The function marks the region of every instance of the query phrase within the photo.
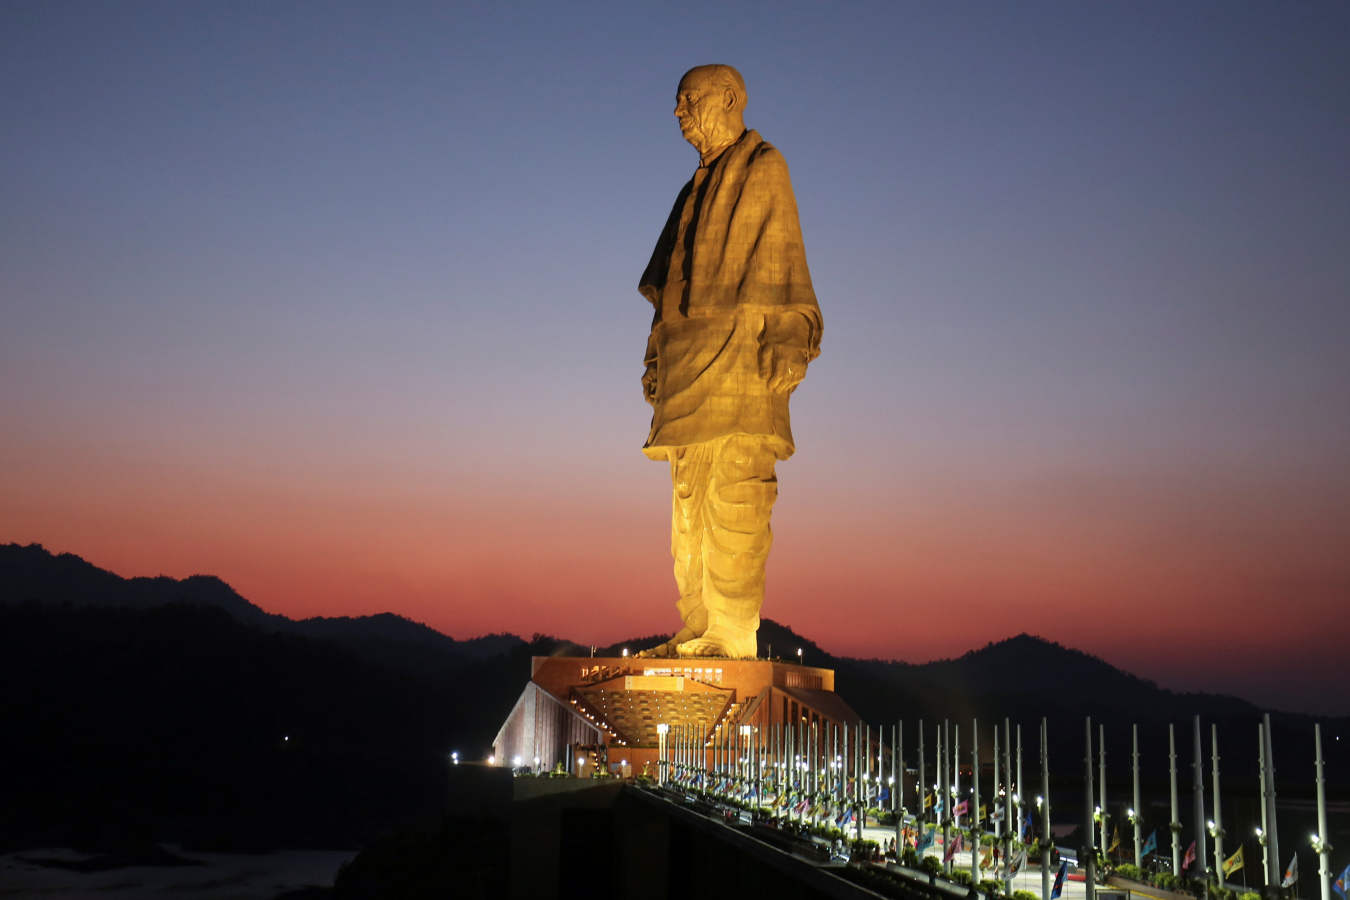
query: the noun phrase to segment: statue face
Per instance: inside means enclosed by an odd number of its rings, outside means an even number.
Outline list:
[[[725,139],[725,134],[733,128],[734,108],[729,108],[727,89],[719,86],[704,73],[692,72],[681,81],[677,91],[676,105],[674,111],[684,138],[702,154]]]

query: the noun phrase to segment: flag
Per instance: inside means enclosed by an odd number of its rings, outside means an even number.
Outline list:
[[[987,819],[987,805],[982,804],[979,809],[979,820],[982,822]]]
[[[922,835],[916,848],[916,852],[921,855],[935,843],[936,833],[936,826],[930,826]]]
[[[923,802],[923,808],[926,809],[931,808],[933,805],[934,797],[932,793],[929,793],[924,795]]]
[[[1224,876],[1228,876],[1240,869],[1244,869],[1244,861],[1243,848],[1240,846],[1234,854],[1223,862],[1222,869]]]
[[[980,861],[980,867],[983,869],[990,869],[993,865],[993,847],[991,845],[983,848]]]
[[[958,851],[960,852],[962,845],[962,835],[958,832],[948,844],[945,850],[943,858],[944,863],[950,861]]]
[[[1058,900],[1061,896],[1068,868],[1068,860],[1062,860],[1054,881],[1051,893],[1051,900]]]
[[[1185,871],[1195,862],[1196,856],[1196,842],[1193,840],[1185,852],[1182,864],[1182,870]]]
[[[1027,854],[1025,849],[1023,849],[1013,856],[1008,873],[1009,877],[1017,875],[1025,866],[1027,862]]]
[[[878,799],[878,805],[884,805],[889,801],[891,793],[889,787],[882,788],[882,790]]]
[[[1141,855],[1147,855],[1156,852],[1157,848],[1156,833],[1156,829],[1150,833],[1143,846],[1141,851]]]
[[[1027,835],[1031,832],[1032,826],[1032,821],[1030,812],[1028,810],[1023,821],[1023,827],[1019,837],[1025,843],[1027,839]]]
[[[1347,865],[1338,878],[1332,885],[1333,890],[1344,900],[1350,900],[1347,896],[1347,891],[1350,890],[1350,865]]]
[[[1108,853],[1116,851],[1119,847],[1120,843],[1119,827],[1117,826],[1113,828],[1111,843],[1107,850]]]
[[[1298,880],[1298,861],[1297,852],[1291,859],[1289,866],[1286,870],[1280,887],[1292,887]]]
[[[958,817],[965,815],[968,809],[968,801],[963,800],[956,804],[954,811],[954,815]]]

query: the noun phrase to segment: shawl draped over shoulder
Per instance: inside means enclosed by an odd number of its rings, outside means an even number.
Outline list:
[[[761,341],[783,331],[782,324],[791,318],[808,361],[818,356],[822,321],[807,265],[795,200],[786,163],[778,150],[750,129],[680,192],[640,282],[639,291],[656,308],[647,361],[656,361],[657,377],[652,428],[643,452],[660,459],[669,447],[688,445],[734,433],[765,434],[781,459],[792,454],[793,443],[788,420],[787,393],[770,390],[757,362]]]

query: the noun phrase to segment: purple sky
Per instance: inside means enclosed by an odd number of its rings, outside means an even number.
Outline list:
[[[495,630],[545,631],[595,643],[674,628],[666,471],[639,454],[649,415],[638,388],[650,311],[634,287],[676,192],[697,162],[671,115],[678,76],[694,63],[729,62],[748,80],[747,122],[783,151],[792,169],[810,263],[825,320],[823,354],[792,402],[799,455],[783,465],[766,612],[837,652],[924,661],[1026,630],[1087,650],[1170,687],[1230,691],[1281,707],[1350,713],[1343,675],[1350,593],[1350,7],[1343,3],[593,4],[96,3],[10,2],[0,14],[0,302],[0,538],[76,553],[125,575],[216,573],[266,609],[298,615],[397,611],[459,637]]]

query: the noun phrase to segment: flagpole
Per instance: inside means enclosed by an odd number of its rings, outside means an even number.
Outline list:
[[[1050,823],[1050,791],[1048,757],[1048,719],[1043,716],[1041,725],[1042,800],[1043,805],[1041,861],[1042,885],[1042,900],[1050,900],[1051,884],[1049,871],[1052,858],[1052,837]]]
[[[1270,859],[1267,851],[1268,837],[1268,817],[1265,796],[1265,771],[1266,767],[1264,733],[1264,725],[1258,721],[1258,742],[1259,776],[1258,792],[1261,799],[1261,826],[1257,832],[1258,843],[1261,849],[1264,885],[1265,890],[1269,893],[1271,886],[1271,872]]]
[[[1265,806],[1268,817],[1268,843],[1270,882],[1267,889],[1269,894],[1274,895],[1278,894],[1278,880],[1281,872],[1278,839],[1278,820],[1276,803],[1275,770],[1270,718],[1266,712],[1263,716],[1263,743],[1265,754]]]
[[[927,818],[924,800],[927,795],[924,737],[923,732],[923,720],[921,717],[918,723],[918,795],[917,802],[919,807],[918,824],[926,824]]]
[[[902,722],[898,720],[892,734],[891,789],[891,799],[892,811],[895,817],[896,833],[895,837],[896,859],[897,865],[900,861],[903,809],[900,794],[903,790],[903,777],[902,758],[900,750],[900,741],[902,737]]]
[[[1134,865],[1138,868],[1142,868],[1141,837],[1141,818],[1142,814],[1139,767],[1138,730],[1137,724],[1132,724],[1132,776],[1133,794],[1132,821],[1134,833]]]
[[[1000,846],[1002,835],[1002,811],[999,805],[1000,774],[1001,770],[1000,745],[1000,730],[995,722],[993,730],[993,756],[994,760],[993,773],[993,784],[991,800],[994,811],[991,815],[993,820],[993,828],[995,839],[995,846]]]
[[[871,735],[870,724],[867,723],[864,741],[861,745],[861,751],[865,761],[864,771],[865,775],[862,784],[861,796],[862,812],[860,817],[865,825],[866,811],[869,805],[871,785]]]
[[[1196,853],[1195,862],[1197,869],[1196,877],[1203,883],[1207,880],[1206,861],[1203,768],[1200,717],[1196,714],[1193,718],[1193,814],[1194,818]]]
[[[972,772],[972,786],[973,790],[972,799],[973,809],[971,815],[971,839],[972,848],[971,863],[972,885],[978,885],[980,880],[979,875],[979,855],[980,851],[979,818],[980,799],[979,792],[978,719],[972,719],[971,744]]]
[[[878,807],[878,825],[880,825],[881,805],[881,792],[884,781],[884,736],[885,728],[884,724],[878,724],[877,751],[877,776],[876,781],[877,787]]]
[[[855,745],[855,806],[857,810],[855,829],[857,841],[861,842],[863,837],[863,821],[865,817],[865,808],[862,804],[863,783],[862,778],[862,759],[870,753],[861,744],[863,723],[859,721],[857,735],[859,739]],[[870,725],[869,727],[869,742],[870,740]]]
[[[959,749],[959,722],[953,722],[953,742],[951,755],[953,770],[952,774],[953,816],[953,821],[955,828],[960,829],[959,817],[956,813],[956,805],[959,801],[960,796]]]
[[[1101,845],[1104,861],[1110,850],[1110,845],[1107,828],[1109,816],[1107,810],[1106,781],[1106,758],[1104,728],[1104,724],[1099,724],[1098,736],[1099,776],[1099,809],[1101,832]]]
[[[1005,893],[1010,897],[1013,891],[1011,866],[1012,858],[1014,833],[1012,826],[1012,815],[1013,793],[1011,782],[1004,794],[1004,814],[1006,829],[1005,835],[1006,839],[1003,862],[1005,874]],[[1013,775],[1012,764],[1012,742],[1010,720],[1005,716],[1004,729],[1004,761],[1005,779],[1010,783]]]
[[[1172,872],[1175,877],[1180,877],[1180,843],[1181,825],[1179,817],[1179,808],[1174,725],[1169,723],[1169,754],[1170,778],[1171,821],[1168,826],[1171,833],[1172,863]]]
[[[1220,787],[1220,773],[1219,766],[1220,758],[1216,723],[1211,723],[1213,798],[1214,814],[1212,835],[1215,841],[1216,880],[1219,888],[1225,888],[1223,865],[1224,861],[1223,846],[1223,838],[1225,834],[1222,825]]]
[[[1022,773],[1022,748],[1020,722],[1016,727],[1016,791],[1013,796],[1016,804],[1018,823],[1017,837],[1020,842],[1022,840],[1024,817],[1022,786],[1023,788]]]
[[[1319,870],[1321,893],[1321,900],[1331,900],[1331,883],[1330,852],[1332,848],[1328,840],[1329,835],[1326,818],[1326,807],[1320,723],[1314,723],[1316,787],[1317,793],[1318,832],[1313,841],[1314,849],[1318,852],[1320,866]]]
[[[943,830],[942,868],[945,874],[951,876],[950,863],[946,858],[951,839],[950,828],[950,814],[949,779],[947,773],[947,757],[946,746],[948,742],[946,736],[948,729],[948,722],[944,719],[938,735],[938,784],[935,793],[935,803],[941,802],[940,820]]]
[[[833,804],[838,804],[838,763],[839,759],[838,732],[837,724],[832,723],[830,727],[831,745],[830,765],[828,771],[828,784]]]
[[[813,823],[818,816],[820,802],[821,788],[820,779],[821,771],[822,742],[823,734],[818,721],[812,721],[811,735],[811,756],[812,760],[811,781],[811,816]]]
[[[1086,816],[1084,822],[1085,843],[1080,854],[1085,868],[1085,900],[1096,900],[1095,881],[1095,861],[1096,849],[1094,845],[1095,834],[1093,812],[1094,803],[1092,737],[1091,718],[1086,717],[1085,722],[1085,756],[1084,760],[1085,806]]]

